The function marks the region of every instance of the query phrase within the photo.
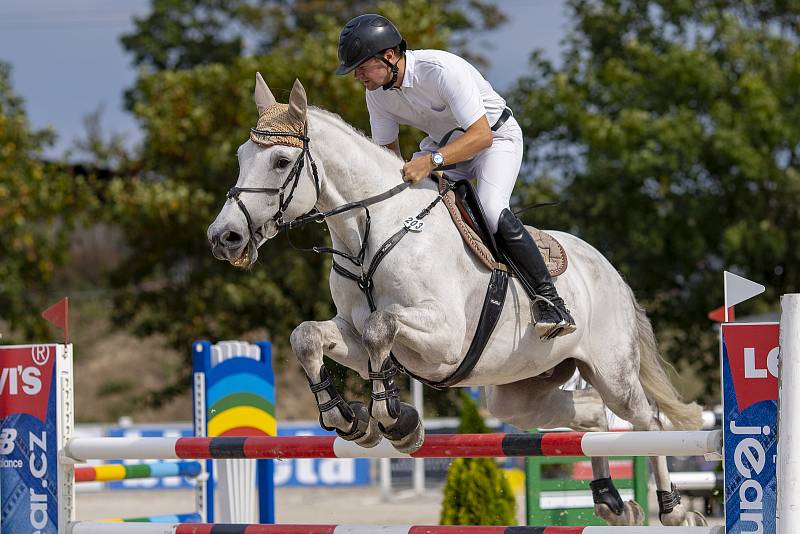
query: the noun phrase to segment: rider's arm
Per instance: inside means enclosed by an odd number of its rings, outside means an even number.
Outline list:
[[[402,159],[402,155],[400,150],[399,143],[398,139],[395,139],[395,140],[388,144],[383,145],[383,147],[388,149],[394,152],[399,157]]]
[[[465,133],[439,150],[444,157],[444,164],[448,165],[470,159],[483,150],[491,146],[493,142],[492,132],[486,116],[486,110],[479,86],[470,72],[469,65],[463,61],[457,61],[438,71],[434,81],[438,95],[444,103],[448,105],[459,127],[464,129]]]
[[[470,159],[483,150],[491,146],[493,142],[493,135],[485,114],[469,126],[464,134],[451,142],[438,150],[444,156],[444,164],[449,165]]]

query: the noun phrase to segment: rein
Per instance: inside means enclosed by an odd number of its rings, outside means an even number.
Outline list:
[[[383,259],[406,234],[414,228],[421,225],[420,221],[429,214],[431,210],[454,186],[450,181],[431,203],[416,216],[406,220],[404,226],[383,243],[366,269],[364,265],[371,228],[371,218],[368,207],[392,197],[408,188],[412,184],[404,182],[380,194],[361,200],[348,203],[322,213],[315,208],[291,221],[284,221],[283,216],[293,198],[307,157],[309,161],[316,194],[315,206],[319,200],[320,184],[317,167],[309,149],[310,138],[306,135],[308,126],[304,126],[304,134],[250,128],[251,132],[265,136],[292,137],[300,139],[303,143],[302,150],[286,178],[279,188],[250,188],[234,187],[229,190],[226,197],[235,201],[247,220],[250,244],[258,248],[266,239],[257,242],[255,236],[264,226],[255,227],[252,218],[240,197],[241,193],[258,193],[279,196],[279,208],[271,220],[275,222],[279,231],[287,231],[299,228],[311,222],[321,223],[330,217],[360,208],[364,209],[366,218],[362,244],[358,253],[354,255],[331,247],[315,246],[309,249],[298,249],[318,253],[327,253],[347,259],[360,270],[360,274],[354,274],[333,260],[333,269],[342,276],[355,281],[367,298],[371,311],[376,310],[372,292],[374,285],[372,279],[377,267]]]

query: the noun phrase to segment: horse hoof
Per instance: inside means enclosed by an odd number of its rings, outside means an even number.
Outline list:
[[[644,525],[644,514],[642,509],[638,503],[634,501],[628,501],[623,504],[623,512],[619,515],[615,514],[608,505],[602,504],[596,504],[594,507],[595,514],[606,522],[610,526],[640,526]]]
[[[425,435],[424,428],[417,412],[410,404],[400,402],[400,414],[394,424],[387,428],[379,423],[379,428],[383,434],[392,444],[395,449],[399,452],[409,454],[417,451],[423,444]]]
[[[683,526],[708,526],[707,520],[701,513],[693,511],[688,511],[687,514],[686,519],[683,524]]]
[[[659,514],[659,518],[663,526],[692,526],[695,519],[693,513],[687,513],[683,505],[679,503],[668,513]]]
[[[370,448],[374,447],[381,441],[382,435],[374,419],[372,419],[369,412],[363,403],[359,401],[351,401],[349,404],[355,415],[354,425],[350,432],[345,433],[337,429],[337,433],[341,438],[355,443],[364,448]]]

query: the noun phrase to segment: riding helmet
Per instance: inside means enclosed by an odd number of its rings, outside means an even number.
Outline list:
[[[399,46],[404,53],[406,44],[396,27],[385,17],[375,14],[363,14],[352,19],[344,26],[340,34],[338,49],[338,54],[340,63],[335,74],[348,74],[362,63],[387,49]]]

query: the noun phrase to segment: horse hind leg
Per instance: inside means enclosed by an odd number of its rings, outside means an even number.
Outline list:
[[[302,323],[293,331],[290,339],[293,351],[305,372],[312,392],[315,396],[320,414],[319,420],[321,427],[327,430],[335,430],[339,436],[367,448],[376,446],[382,437],[366,406],[359,401],[345,401],[338,392],[323,361],[323,351],[336,361],[356,370],[362,375],[366,375],[366,365],[368,358],[359,338],[348,323],[336,316],[333,320],[321,322],[309,321]]]
[[[635,500],[624,501],[614,484],[611,475],[608,457],[593,457],[591,460],[593,479],[590,484],[594,505],[594,513],[611,526],[639,526],[644,525],[645,516],[642,508]],[[590,432],[605,431],[609,429],[604,402],[596,390],[592,387],[574,391],[573,397],[577,413],[596,413],[599,409],[602,415],[595,418],[596,423],[590,427],[583,423],[581,430]],[[574,423],[570,427],[575,429]]]
[[[592,388],[573,390],[559,389],[559,385],[565,382],[575,369],[574,363],[566,361],[556,367],[554,376],[548,378],[536,377],[500,386],[487,386],[486,391],[489,411],[498,419],[523,429],[568,427],[574,430],[587,432],[608,430],[605,406],[598,392]],[[612,481],[607,458],[591,458],[594,479],[591,484],[595,513],[611,526],[644,525],[644,513],[636,501],[623,501]]]
[[[595,514],[611,526],[639,526],[644,525],[645,516],[642,507],[634,500],[624,501],[614,484],[611,475],[608,457],[593,457],[591,460],[593,479],[590,484],[593,500]],[[608,431],[608,420],[605,413],[605,405],[599,394],[593,388],[585,390],[584,404],[593,401],[597,403],[602,407],[603,415],[599,425],[589,431]]]
[[[630,365],[625,372],[621,370],[602,376],[598,373],[591,375],[590,382],[595,386],[608,407],[618,416],[630,422],[636,431],[662,431],[662,425],[654,408],[649,402],[633,365]],[[659,518],[664,526],[683,526],[706,525],[705,520],[702,515],[694,512],[688,513],[680,500],[679,492],[671,483],[666,457],[661,456],[650,458],[656,484],[659,507]]]

